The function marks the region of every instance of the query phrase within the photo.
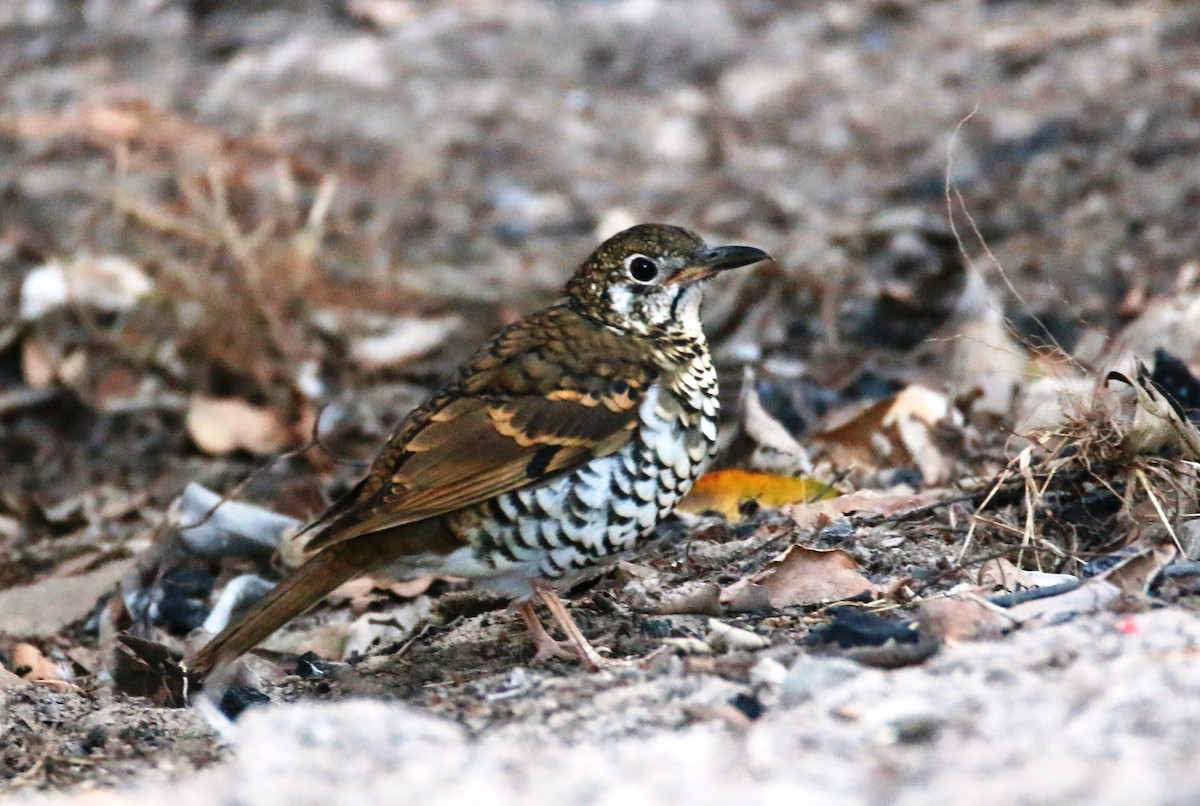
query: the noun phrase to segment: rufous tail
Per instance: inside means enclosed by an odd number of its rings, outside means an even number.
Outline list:
[[[220,632],[185,662],[188,675],[199,680],[206,677],[213,669],[230,663],[255,646],[287,622],[322,600],[327,594],[365,569],[357,545],[348,543],[333,546],[316,554],[280,582],[250,610]]]

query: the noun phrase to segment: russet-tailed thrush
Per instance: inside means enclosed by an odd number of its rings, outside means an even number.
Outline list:
[[[746,246],[709,247],[689,230],[651,223],[628,229],[603,242],[570,279],[560,300],[500,331],[431,398],[400,423],[360,483],[308,526],[307,560],[281,581],[245,615],[220,632],[186,664],[199,677],[241,655],[338,586],[364,571],[404,579],[432,573],[466,578],[515,600],[543,658],[559,648],[537,619],[533,601],[542,600],[584,663],[596,669],[603,661],[583,635],[555,591],[591,565],[635,548],[687,493],[714,454],[717,435],[717,382],[700,321],[703,282],[720,272],[770,259],[764,251]]]

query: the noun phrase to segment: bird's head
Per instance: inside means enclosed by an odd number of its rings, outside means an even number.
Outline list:
[[[704,282],[720,272],[772,259],[765,251],[747,246],[708,246],[694,233],[678,227],[659,224],[643,224],[622,231],[602,243],[580,267],[565,288],[569,302],[586,315],[616,329],[653,337],[701,336],[699,312]]]

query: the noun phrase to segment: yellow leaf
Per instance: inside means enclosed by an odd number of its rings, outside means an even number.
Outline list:
[[[695,513],[712,510],[718,511],[731,520],[740,519],[740,508],[747,502],[753,500],[766,508],[835,498],[840,494],[834,487],[806,477],[791,477],[733,469],[712,472],[704,475],[696,483],[690,493],[679,506],[681,510]]]

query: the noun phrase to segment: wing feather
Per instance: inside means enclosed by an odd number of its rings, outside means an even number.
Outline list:
[[[575,349],[522,351],[519,344],[531,322],[527,320],[496,338],[442,395],[413,412],[397,430],[362,482],[309,527],[318,531],[305,548],[310,553],[343,541],[473,506],[501,494],[541,483],[598,457],[616,452],[631,439],[637,425],[637,410],[654,378],[654,369],[636,360],[621,341],[597,329]],[[589,351],[603,354],[606,375],[592,378],[584,389],[569,364],[586,358]],[[498,359],[495,347],[500,344],[512,358]]]

